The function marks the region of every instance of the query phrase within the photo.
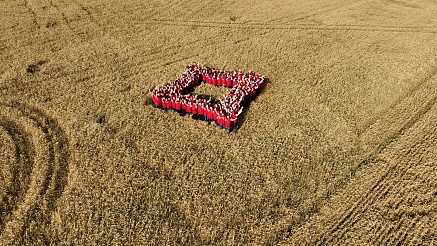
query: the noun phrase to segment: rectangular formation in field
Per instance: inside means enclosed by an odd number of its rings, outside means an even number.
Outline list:
[[[229,72],[220,70],[215,70],[195,63],[187,67],[186,71],[172,83],[155,88],[152,92],[152,99],[154,106],[166,110],[174,110],[183,114],[187,113],[191,114],[195,117],[210,122],[216,122],[216,124],[230,132],[234,129],[238,128],[238,122],[244,105],[257,96],[264,83],[265,78],[250,71],[246,74],[240,71]],[[231,88],[230,92],[225,99],[214,101],[211,97],[207,98],[192,93],[194,88],[203,82],[215,86],[221,86]]]

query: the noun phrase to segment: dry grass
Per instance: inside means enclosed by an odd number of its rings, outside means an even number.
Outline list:
[[[357,172],[355,176],[344,189],[338,190],[334,196],[330,198],[316,216],[303,226],[295,230],[292,237],[285,243],[321,245],[331,244],[378,245],[397,245],[401,244],[416,245],[433,245],[437,244],[436,217],[437,198],[435,177],[437,170],[435,163],[437,159],[437,153],[435,149],[436,140],[437,107],[433,104],[417,118],[411,126],[401,131],[400,136],[386,145],[365,167]],[[433,83],[435,88],[437,79],[433,78]]]
[[[86,1],[82,0],[44,1],[25,0],[20,2],[0,1],[0,166],[0,244],[109,244],[186,245],[356,244],[435,243],[435,183],[432,178],[435,171],[436,102],[437,6],[433,1],[354,1],[350,0],[320,1],[225,1],[219,4],[213,1]],[[170,112],[165,112],[151,107],[149,90],[176,77],[193,61],[224,70],[252,70],[269,78],[266,88],[245,111],[241,128],[229,135],[217,127]],[[196,92],[219,96],[224,92],[208,88],[197,88]]]
[[[207,97],[209,96],[209,97],[217,99],[225,99],[228,94],[229,94],[230,88],[222,87],[218,87],[212,86],[206,83],[202,83],[194,89],[194,94],[199,95],[203,95]]]

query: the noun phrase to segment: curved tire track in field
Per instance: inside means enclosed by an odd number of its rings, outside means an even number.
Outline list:
[[[18,243],[23,237],[24,232],[32,223],[32,234],[36,234],[40,237],[44,233],[40,233],[51,221],[50,215],[56,205],[56,201],[61,195],[67,182],[69,153],[68,140],[63,131],[55,121],[38,108],[15,101],[4,102],[0,101],[0,130],[11,140],[10,151],[15,157],[11,162],[12,177],[6,188],[5,196],[0,201],[0,208],[2,212],[0,222],[0,244],[5,245]]]
[[[12,144],[10,151],[14,155],[14,159],[10,160],[9,165],[8,171],[11,171],[11,175],[12,179],[7,182],[4,188],[5,192],[0,200],[0,209],[1,213],[0,220],[0,228],[2,232],[5,224],[5,219],[15,206],[18,200],[23,200],[22,196],[26,191],[30,182],[30,177],[32,169],[29,163],[33,163],[33,148],[29,149],[31,144],[26,133],[19,125],[12,121],[0,118],[0,126],[6,135],[10,137]],[[6,145],[4,148],[8,148],[6,139],[1,139],[2,143]],[[15,165],[15,167],[11,167],[10,164]],[[7,168],[2,166],[1,168]]]

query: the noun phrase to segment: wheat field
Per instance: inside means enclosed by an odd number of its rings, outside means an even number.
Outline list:
[[[246,1],[181,1],[22,0],[18,1],[4,0],[0,5],[0,245],[336,245],[437,245],[437,147],[437,4],[430,0]],[[153,108],[149,90],[175,79],[193,62],[228,71],[251,70],[267,77],[267,84],[258,97],[245,107],[239,129],[229,134],[215,125],[173,112]],[[197,88],[194,93],[221,96],[229,89],[205,86]]]

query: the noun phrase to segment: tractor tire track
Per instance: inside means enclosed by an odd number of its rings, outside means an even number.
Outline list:
[[[418,80],[410,90],[409,90],[381,115],[372,120],[361,129],[358,132],[363,142],[370,146],[367,148],[375,148],[376,145],[381,145],[376,148],[383,148],[383,143],[374,143],[373,139],[375,135],[381,135],[384,131],[384,135],[389,135],[399,131],[399,129],[406,128],[414,122],[414,118],[419,116],[431,106],[435,103],[437,90],[437,66],[434,66],[424,77]],[[419,107],[419,112],[416,111]],[[387,130],[387,125],[390,126]]]
[[[74,0],[71,0],[71,2],[77,5],[85,14],[84,16],[88,17],[91,21],[93,23],[100,27],[102,27],[102,26],[99,21],[95,18],[94,14],[84,5],[78,1]]]
[[[322,236],[318,243],[316,244],[321,245],[330,243],[335,238],[341,238],[347,231],[351,227],[357,223],[360,219],[360,215],[368,210],[371,204],[376,200],[384,196],[387,192],[393,188],[388,182],[389,179],[392,178],[394,167],[389,164],[390,166],[385,172],[361,199],[357,202],[339,219],[338,223],[328,230],[325,234],[331,236]]]
[[[347,6],[354,5],[360,2],[364,2],[368,0],[357,1],[353,2],[343,0],[338,3],[334,3],[330,5],[322,7],[308,14],[306,11],[304,11],[290,15],[269,19],[263,22],[258,22],[246,21],[242,22],[206,21],[193,20],[175,19],[153,18],[151,21],[151,23],[155,22],[161,24],[167,23],[171,25],[176,25],[182,23],[189,23],[190,26],[198,24],[201,25],[210,25],[210,27],[220,27],[224,28],[241,27],[246,27],[255,28],[261,26],[268,26],[273,27],[280,26],[280,24],[270,24],[276,21],[286,19],[292,17],[290,21],[294,22],[311,17],[324,14]]]
[[[133,72],[124,76],[128,78],[143,71],[151,69],[147,64],[150,63],[155,63],[156,60],[162,59],[163,56],[170,57],[171,63],[167,62],[160,64],[154,65],[153,69],[159,68],[163,66],[167,66],[199,55],[200,54],[195,54],[188,57],[184,57],[183,59],[177,57],[180,53],[173,51],[177,49],[193,47],[203,43],[206,44],[211,44],[211,42],[220,44],[219,40],[226,43],[227,39],[217,39],[216,35],[208,36],[182,43],[178,42],[178,43],[162,47],[154,51],[142,55],[149,58],[136,65],[132,68]],[[62,22],[68,26],[71,22],[64,12],[62,11],[68,4],[73,3],[77,5],[90,19],[93,19],[96,24],[99,24],[95,20],[90,11],[77,1],[50,1],[46,4],[51,6],[59,14],[57,23]],[[41,16],[42,14],[34,10],[41,6],[41,3],[30,0],[26,0],[25,5],[37,16]],[[220,26],[218,27],[226,29],[219,35],[225,37],[233,31],[235,26],[231,25],[229,29],[224,26]],[[229,39],[236,44],[251,40],[246,38],[241,35],[243,38],[235,40]],[[261,33],[258,35],[264,35],[268,34],[269,29],[260,29]],[[163,24],[159,20],[158,21],[149,23],[152,24]],[[178,26],[177,22],[171,22],[169,25]],[[251,31],[251,27],[249,28],[246,27],[247,31]],[[305,16],[299,16],[299,18],[303,18]],[[192,24],[187,26],[193,26]]]
[[[248,22],[235,23],[217,22],[204,22],[181,20],[156,19],[144,23],[151,25],[165,25],[169,26],[192,27],[210,28],[233,29],[269,30],[278,30],[291,31],[296,30],[319,31],[347,31],[370,32],[402,33],[409,33],[432,34],[437,33],[437,29],[424,26],[415,27],[401,26],[389,26],[357,25],[325,25],[303,24],[277,24],[273,25],[260,23]]]
[[[393,210],[401,217],[399,224],[382,227],[382,232],[376,234],[380,237],[374,238],[374,244],[385,244],[391,242],[383,240],[399,240],[399,238],[391,238],[393,232],[401,238],[405,238],[406,234],[401,228],[409,225],[402,225],[404,218],[410,216],[418,214],[414,219],[421,220],[420,214],[429,213],[429,209],[421,210],[413,210],[405,212],[400,208],[400,204],[411,204],[418,200],[418,193],[422,190],[416,190],[416,192],[405,192],[409,195],[407,200],[402,196],[397,196],[398,193],[402,193],[406,188],[402,183],[408,180],[406,176],[410,171],[423,170],[423,158],[428,155],[427,146],[436,146],[437,142],[437,129],[436,120],[434,114],[437,108],[433,107],[426,117],[427,122],[422,124],[423,120],[419,121],[406,133],[391,145],[396,145],[392,149],[386,148],[387,154],[379,154],[379,158],[389,164],[387,169],[366,193],[352,206],[333,224],[320,237],[315,243],[318,245],[327,244],[340,243],[347,233],[349,233],[356,228],[356,224],[361,221],[370,207],[374,207],[377,202],[392,197],[400,199]],[[428,180],[431,175],[435,175],[437,172],[430,172],[414,178],[413,182],[417,183],[416,179],[424,180]],[[435,196],[424,194],[431,203],[435,202]],[[413,220],[411,227],[413,227],[420,222]],[[388,162],[386,155],[393,155]],[[422,182],[422,185],[427,184]],[[426,192],[425,189],[422,194]]]
[[[257,37],[266,35],[270,32],[281,28],[271,28],[267,27],[255,26],[248,24],[243,25],[231,23],[227,24],[219,25],[214,24],[212,25],[207,22],[190,22],[187,24],[181,23],[187,21],[164,19],[152,19],[152,21],[148,21],[142,22],[142,24],[157,25],[161,25],[191,27],[193,26],[211,28],[219,28],[227,30],[220,34],[220,36],[225,37],[237,28],[247,31],[254,34]],[[181,55],[179,53],[174,51],[175,49],[186,48],[192,46],[198,46],[200,42],[204,43],[211,44],[211,40],[218,44],[222,44],[227,42],[229,40],[235,44],[239,44],[243,42],[249,41],[252,39],[243,36],[245,35],[241,35],[242,38],[234,40],[230,39],[225,39],[220,42],[217,42],[217,36],[211,35],[213,36],[207,36],[200,39],[195,40],[182,43],[179,42],[176,44],[163,47],[160,47],[159,51],[153,51],[142,56],[147,57],[153,56],[149,59],[144,60],[141,64],[136,65],[144,67],[145,64],[161,59],[163,55],[177,56]],[[162,66],[166,66],[182,60],[188,59],[189,57],[182,59],[173,59],[171,64],[167,62],[152,67],[152,69],[161,68]],[[253,32],[253,29],[257,29],[259,33],[255,34]],[[306,14],[298,17],[298,19],[305,18]],[[136,72],[127,76],[129,77],[138,73]],[[290,29],[298,29],[302,29],[298,27],[296,28],[290,27]],[[190,56],[193,57],[199,55],[197,54]],[[203,25],[202,23],[208,23],[207,25]],[[168,52],[172,54],[168,54]]]
[[[368,157],[355,168],[351,177],[355,176],[357,171],[363,168],[372,162],[382,161],[387,163],[389,167],[376,183],[370,188],[366,195],[350,208],[339,221],[337,225],[329,230],[326,234],[339,234],[343,235],[347,232],[341,230],[356,224],[359,219],[359,214],[366,212],[370,203],[368,199],[378,200],[391,188],[389,187],[382,188],[382,184],[391,178],[390,174],[401,167],[394,165],[385,158],[381,158],[381,153],[385,151],[387,147],[397,141],[430,111],[436,103],[437,99],[434,92],[437,87],[435,85],[435,75],[437,71],[433,71],[412,88],[409,94],[402,98],[382,117],[369,126],[361,133],[362,143],[364,143],[364,150],[368,153]],[[327,239],[323,235],[320,239],[319,244],[324,244]],[[382,141],[378,136],[385,135]],[[411,155],[413,153],[407,152],[405,156]],[[389,131],[386,130],[387,126],[389,126]],[[380,197],[376,193],[381,193]]]
[[[33,18],[32,23],[37,29],[41,28],[40,24],[38,22],[38,16],[37,14],[29,3],[29,1],[28,0],[24,0],[24,6],[27,10],[32,16]]]
[[[375,201],[382,198],[393,186],[386,183],[396,177],[395,173],[402,169],[395,157],[385,157],[382,153],[387,151],[388,147],[398,142],[400,138],[413,128],[420,121],[432,111],[436,104],[437,98],[435,91],[437,88],[437,81],[435,69],[417,84],[419,84],[411,90],[411,93],[400,99],[387,113],[365,129],[360,135],[364,150],[367,156],[352,171],[351,175],[342,182],[347,183],[360,171],[371,163],[386,163],[388,167],[382,172],[384,172],[358,201],[340,216],[335,225],[331,225],[319,239],[315,243],[319,245],[331,242],[334,237],[329,235],[343,235],[348,232],[346,229],[354,225],[361,219],[360,215],[367,211],[372,204],[370,200]],[[404,156],[413,154],[408,147],[403,147],[408,151],[402,155]],[[316,204],[320,204],[323,200],[330,199],[330,196],[326,197],[322,197]],[[316,211],[312,212],[310,218],[319,212],[317,208]],[[431,135],[427,135],[423,138],[428,140]],[[424,135],[418,131],[417,135]],[[281,234],[277,238],[284,238]],[[291,227],[287,230],[291,231]],[[280,240],[275,241],[280,243]],[[432,144],[427,146],[433,146]]]
[[[78,2],[73,0],[69,1],[57,0],[58,1],[50,0],[24,0],[24,5],[33,16],[33,21],[34,25],[38,28],[55,28],[59,26],[68,26],[69,29],[73,28],[70,26],[73,22],[81,20],[85,20],[96,25],[100,27],[99,23],[94,17],[91,12],[83,5]],[[75,11],[71,11],[72,8]]]
[[[59,25],[65,24],[65,18],[61,12],[55,6],[52,1],[40,0],[25,0],[24,4],[32,14],[34,18],[33,22],[36,23],[37,28],[53,28]]]
[[[67,137],[55,120],[36,107],[14,101],[1,102],[0,103],[0,125],[13,140],[16,156],[16,162],[14,166],[12,187],[9,187],[10,202],[1,201],[0,207],[7,209],[8,216],[2,218],[0,225],[0,245],[18,244],[23,239],[23,235],[39,237],[44,236],[43,230],[50,224],[52,211],[56,208],[56,201],[62,194],[67,183],[68,173],[69,148]],[[31,223],[33,225],[32,232],[24,233]]]
[[[413,222],[412,222],[408,225],[406,225],[405,229],[401,230],[399,230],[399,232],[389,243],[392,245],[401,245],[402,242],[405,242],[407,237],[409,233],[413,231],[417,231],[417,225],[419,221],[418,217],[417,219],[416,217]]]
[[[182,26],[190,27],[195,26],[211,28],[217,28],[228,29],[219,35],[224,37],[232,32],[236,28],[242,27],[240,28],[252,33],[253,29],[257,29],[256,26],[249,25],[248,23],[243,23],[243,25],[234,23],[230,23],[222,25],[221,24],[217,25],[217,24],[210,25],[211,22],[195,22],[193,21],[188,24],[184,24],[181,22],[188,22],[185,20],[156,19],[153,19],[150,21],[141,22],[144,24],[157,25]],[[198,45],[199,42],[207,42],[213,39],[217,39],[217,36],[210,36],[198,39],[184,43],[179,43],[175,45],[170,45],[165,47],[161,47],[159,51],[155,52],[151,52],[144,55],[148,56],[155,55],[155,54],[160,55],[166,50],[178,54],[173,50],[179,48],[186,47],[190,45]],[[253,35],[258,37],[266,35],[276,29],[262,28],[258,28],[262,31],[259,34]],[[232,41],[237,44],[242,42],[251,40],[250,38],[244,37],[241,34],[242,38],[237,40]],[[296,20],[306,18],[307,14],[296,17]],[[151,62],[162,57],[160,56],[152,60],[148,60],[145,62]],[[207,25],[202,26],[202,23],[207,23]],[[311,14],[316,14],[319,12],[315,12]],[[270,20],[266,22],[272,22]],[[211,23],[217,23],[216,21]]]
[[[30,176],[32,169],[28,163],[33,163],[34,150],[31,146],[31,140],[22,127],[21,127],[13,121],[4,118],[0,118],[0,125],[5,131],[12,141],[13,145],[12,151],[15,155],[15,168],[11,168],[12,174],[12,180],[6,188],[6,193],[0,201],[0,209],[1,213],[0,222],[0,231],[4,231],[5,222],[10,215],[10,213],[19,201],[20,202],[24,200],[23,195],[28,188],[30,181]]]
[[[331,5],[329,5],[311,13],[302,15],[303,16],[295,17],[293,19],[293,15],[282,17],[280,17],[269,20],[269,22],[273,22],[282,21],[283,24],[285,21],[290,22],[294,22],[298,21],[312,17],[325,14],[345,7],[348,7],[360,4],[364,2],[367,2],[368,0],[355,1],[351,2],[346,0],[347,1],[342,1],[334,3]],[[292,17],[291,20],[287,21],[288,17],[289,18]]]

